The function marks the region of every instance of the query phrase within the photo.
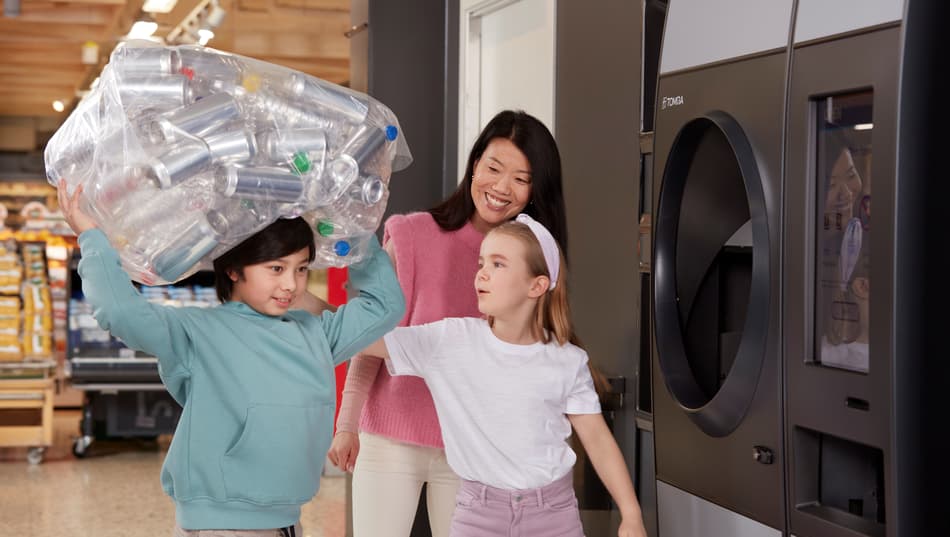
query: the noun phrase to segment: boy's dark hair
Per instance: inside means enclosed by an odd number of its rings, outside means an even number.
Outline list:
[[[277,259],[289,255],[305,248],[309,250],[308,261],[312,262],[315,256],[315,245],[312,231],[308,223],[300,217],[290,219],[280,218],[268,226],[256,233],[213,261],[217,296],[222,303],[230,301],[233,289],[233,282],[227,274],[231,271],[237,271],[243,278],[243,267]]]
[[[546,227],[557,242],[564,256],[568,258],[566,219],[566,213],[563,195],[561,162],[556,142],[547,127],[536,118],[522,111],[505,110],[495,115],[484,128],[474,143],[469,155],[463,178],[455,192],[448,198],[428,211],[443,230],[450,231],[461,229],[476,210],[471,196],[472,180],[475,162],[480,159],[490,142],[497,138],[508,139],[526,156],[531,168],[532,189],[530,201],[523,211]]]

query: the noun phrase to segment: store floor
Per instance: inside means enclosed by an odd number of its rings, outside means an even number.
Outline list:
[[[159,474],[168,442],[106,442],[94,443],[85,459],[76,459],[71,452],[72,439],[78,432],[79,411],[56,411],[54,444],[46,453],[42,464],[33,467],[26,463],[26,449],[0,448],[0,536],[59,537],[162,537],[171,535],[174,522],[174,504],[160,489]],[[303,508],[302,523],[305,535],[311,537],[342,537],[345,525],[345,478],[323,477],[319,494]]]

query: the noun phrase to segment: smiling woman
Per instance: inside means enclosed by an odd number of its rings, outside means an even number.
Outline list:
[[[385,224],[385,246],[395,264],[408,309],[401,325],[420,325],[451,317],[480,317],[478,300],[473,290],[480,245],[485,233],[525,212],[548,228],[564,253],[568,247],[559,153],[552,134],[537,118],[520,111],[502,111],[487,124],[472,147],[461,182],[455,192],[430,211],[392,216]],[[336,466],[354,472],[352,501],[354,537],[386,535],[394,537],[408,537],[413,524],[423,483],[427,485],[426,503],[433,537],[447,536],[459,480],[447,464],[441,431],[430,393],[420,378],[391,376],[375,356],[357,356],[349,367],[334,440],[328,455]]]

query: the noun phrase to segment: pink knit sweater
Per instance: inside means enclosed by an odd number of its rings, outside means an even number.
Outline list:
[[[391,216],[385,224],[383,241],[394,260],[397,275],[406,299],[406,314],[400,326],[424,324],[448,317],[480,317],[474,286],[478,254],[483,235],[469,223],[454,232],[443,232],[428,212]],[[350,361],[336,430],[355,432],[359,430],[407,443],[431,447],[443,447],[441,432],[431,396],[423,380],[416,377],[391,377],[379,358],[360,355]]]

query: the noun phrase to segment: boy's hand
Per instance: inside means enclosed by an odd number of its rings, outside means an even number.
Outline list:
[[[57,192],[60,209],[66,221],[73,231],[78,235],[87,230],[97,227],[96,223],[80,207],[79,200],[84,188],[81,184],[77,186],[72,196],[68,196],[66,180],[60,179]]]
[[[340,431],[334,436],[328,453],[328,457],[333,464],[342,470],[352,472],[355,466],[355,462],[360,449],[359,436],[355,433],[344,431]]]

